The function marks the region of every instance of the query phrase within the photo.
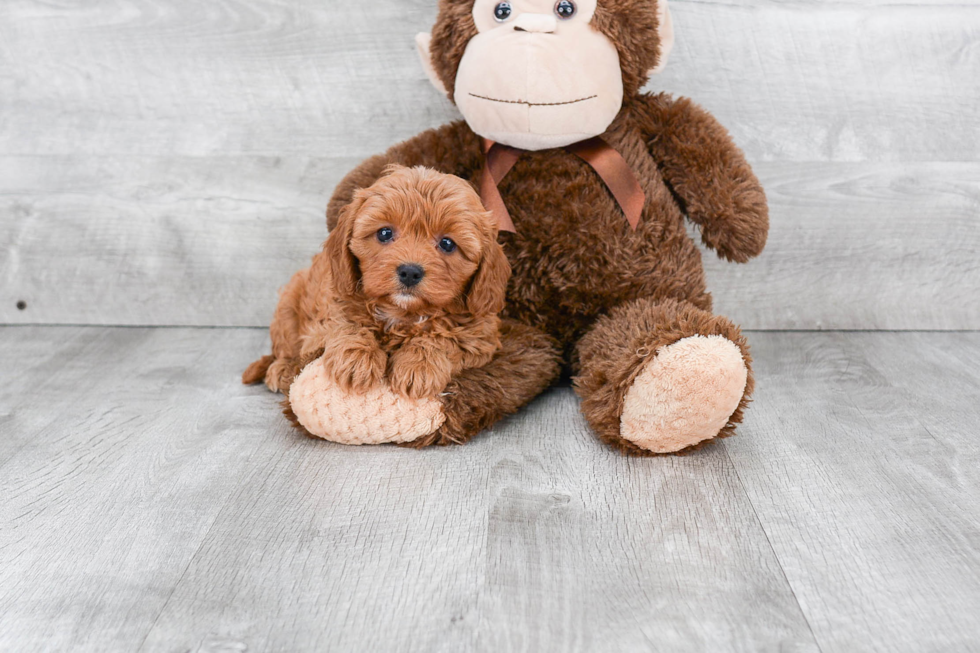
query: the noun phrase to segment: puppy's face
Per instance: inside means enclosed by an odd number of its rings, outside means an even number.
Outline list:
[[[494,219],[484,209],[477,194],[462,179],[420,168],[411,169],[398,167],[371,187],[358,192],[350,212],[349,251],[356,258],[361,290],[367,297],[401,309],[408,313],[421,313],[433,309],[444,309],[480,289],[474,287],[480,268],[494,266],[501,269],[487,282],[501,287],[498,293],[501,305],[509,269],[496,238],[497,230]]]

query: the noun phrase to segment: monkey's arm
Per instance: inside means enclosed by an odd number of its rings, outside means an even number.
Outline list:
[[[679,198],[688,217],[700,227],[703,242],[729,261],[744,262],[761,253],[766,243],[769,224],[767,200],[764,191],[740,149],[734,144],[729,134],[712,115],[687,98],[675,99],[665,94],[639,96],[634,110],[647,145],[668,183]]]
[[[410,167],[425,166],[447,174],[452,174],[468,179],[473,178],[482,165],[482,154],[478,138],[461,120],[422,133],[391,148],[385,153],[368,158],[348,174],[337,187],[328,205],[327,212],[327,227],[332,230],[336,224],[340,212],[351,200],[355,191],[369,186],[382,176],[387,165],[398,164]]]

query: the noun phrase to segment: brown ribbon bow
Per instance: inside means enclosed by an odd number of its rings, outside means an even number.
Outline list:
[[[567,151],[581,158],[593,168],[604,182],[618,203],[633,231],[638,226],[645,203],[645,194],[634,172],[620,153],[599,136],[565,147]],[[480,193],[484,206],[496,216],[501,231],[517,232],[498,188],[499,184],[515,165],[525,151],[482,138],[482,142],[486,163],[481,178]]]

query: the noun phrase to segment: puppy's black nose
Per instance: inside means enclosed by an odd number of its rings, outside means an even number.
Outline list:
[[[397,273],[401,284],[409,288],[416,286],[423,278],[425,274],[424,270],[420,265],[414,264],[402,264],[397,269]]]

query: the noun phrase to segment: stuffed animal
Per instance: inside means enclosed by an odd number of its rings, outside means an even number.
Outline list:
[[[513,269],[501,329],[501,347],[488,364],[457,373],[438,399],[418,406],[322,386],[300,375],[289,393],[294,412],[327,411],[340,400],[373,424],[411,423],[411,431],[372,437],[368,426],[348,441],[394,441],[416,446],[461,443],[529,402],[566,372],[571,373],[585,419],[603,441],[628,453],[648,455],[686,451],[735,432],[754,386],[747,340],[730,320],[713,314],[698,248],[685,229],[685,217],[697,226],[703,243],[728,261],[745,262],[761,252],[767,239],[768,212],[765,194],[741,152],[715,118],[689,100],[640,92],[650,75],[663,67],[674,38],[667,0],[441,0],[435,30],[416,39],[430,80],[456,104],[465,119],[422,134],[362,163],[341,182],[327,208],[328,226],[332,229],[359,189],[372,185],[389,165],[426,166],[468,179],[500,223],[502,244]]]

